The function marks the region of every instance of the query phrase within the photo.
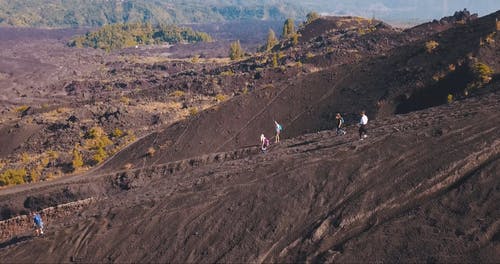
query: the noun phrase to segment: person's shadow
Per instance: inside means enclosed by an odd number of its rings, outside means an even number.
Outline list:
[[[31,235],[24,235],[20,236],[16,236],[11,239],[4,242],[0,243],[0,249],[2,249],[14,244],[29,240],[33,239],[33,236]]]

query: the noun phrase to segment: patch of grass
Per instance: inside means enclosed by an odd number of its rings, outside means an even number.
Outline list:
[[[22,106],[15,107],[13,110],[18,113],[21,113],[25,111],[30,107],[26,105],[22,105]]]
[[[130,98],[126,97],[127,96],[124,96],[120,97],[119,101],[122,103],[126,105],[129,105],[130,103]]]
[[[178,90],[171,92],[169,95],[169,96],[179,98],[177,97],[181,97],[185,95],[185,92],[180,90]]]
[[[234,76],[235,73],[230,69],[229,70],[221,72],[220,75],[223,76]]]
[[[109,135],[113,138],[119,138],[123,136],[124,134],[124,132],[118,128],[115,128],[111,134]]]
[[[227,100],[228,98],[226,95],[222,94],[217,94],[215,97],[218,102],[223,102]]]
[[[197,107],[192,107],[187,111],[189,111],[189,115],[192,116],[196,116],[194,115],[198,114],[199,111]]]

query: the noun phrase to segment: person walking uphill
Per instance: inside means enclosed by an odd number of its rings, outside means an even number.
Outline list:
[[[336,134],[339,135],[345,135],[346,133],[347,132],[343,129],[344,125],[344,120],[340,113],[337,113],[336,116]]]
[[[366,126],[368,122],[368,118],[366,115],[364,110],[359,114],[361,114],[361,118],[359,124],[359,135],[361,141],[362,139],[367,137],[367,131]]]
[[[265,134],[261,134],[260,140],[261,142],[261,149],[263,152],[267,152],[266,151],[270,144],[268,139],[263,135]]]
[[[282,126],[276,121],[274,121],[275,125],[276,134],[275,139],[275,143],[278,143],[280,140],[280,134],[282,130]]]
[[[36,236],[39,236],[44,234],[43,229],[43,222],[41,217],[39,213],[31,212],[31,216],[33,217],[34,226],[35,228],[35,232]]]

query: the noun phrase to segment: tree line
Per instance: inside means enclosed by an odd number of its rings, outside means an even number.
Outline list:
[[[179,43],[209,42],[213,40],[210,35],[204,32],[195,31],[187,27],[180,27],[173,25],[158,25],[154,26],[150,23],[144,23],[138,22],[136,23],[121,23],[103,26],[99,30],[92,32],[88,32],[84,35],[73,38],[68,44],[68,46],[81,48],[86,47],[98,48],[108,51],[141,45],[146,45],[166,43],[172,44]]]

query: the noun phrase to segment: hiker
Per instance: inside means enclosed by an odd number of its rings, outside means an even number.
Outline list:
[[[339,135],[345,135],[346,133],[347,132],[343,129],[344,125],[344,120],[340,113],[337,113],[336,116],[336,134]]]
[[[367,137],[367,131],[366,126],[368,122],[368,118],[366,115],[364,110],[360,112],[361,118],[359,124],[359,135],[361,141],[362,139]]]
[[[264,153],[266,151],[270,144],[268,139],[263,135],[265,134],[261,134],[260,141],[261,139],[261,149]]]
[[[36,236],[39,236],[44,234],[43,229],[43,222],[41,217],[39,213],[31,212],[31,216],[33,217],[34,226],[35,228],[35,232]]]
[[[276,121],[274,121],[275,125],[276,134],[275,139],[275,143],[278,143],[280,140],[280,133],[282,129],[282,126]]]

